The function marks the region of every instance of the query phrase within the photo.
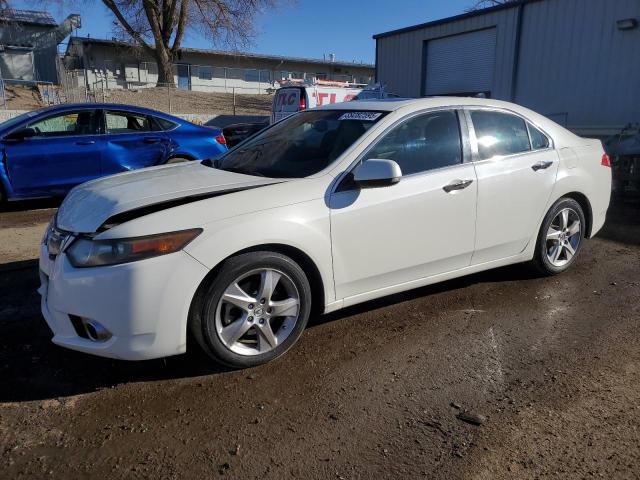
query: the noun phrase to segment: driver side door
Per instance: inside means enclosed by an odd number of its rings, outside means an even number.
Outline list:
[[[369,159],[390,159],[398,163],[403,173],[401,180],[395,185],[376,188],[359,188],[342,182],[330,196],[331,229],[335,286],[338,299],[361,296],[376,290],[389,289],[390,294],[393,287],[469,266],[474,248],[477,184],[473,163],[467,163],[468,156],[463,147],[462,126],[466,127],[460,113],[454,110],[442,110],[416,114],[399,122],[375,141],[360,161],[365,162]]]

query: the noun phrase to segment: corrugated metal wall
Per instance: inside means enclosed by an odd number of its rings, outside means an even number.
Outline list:
[[[627,123],[640,120],[640,28],[626,31],[617,29],[616,20],[628,18],[640,19],[640,0],[548,0],[527,5],[524,11],[519,64],[515,101],[547,115],[554,114],[552,118],[583,134],[597,134],[619,129]]]
[[[495,26],[497,31],[496,59],[492,97],[515,101],[531,108],[583,134],[605,134],[612,133],[631,121],[640,121],[640,28],[624,31],[617,29],[615,21],[626,18],[640,19],[640,0],[541,0],[524,4],[516,84],[512,86],[518,19],[518,6],[379,38],[377,42],[377,65],[378,81],[387,84],[389,91],[403,96],[418,97],[424,94],[426,41],[432,39]]]
[[[0,44],[9,45],[29,45],[33,47],[34,67],[35,80],[52,82],[57,83],[57,71],[55,62],[57,54],[57,46],[55,34],[52,26],[40,26],[5,23],[0,26]],[[13,78],[10,72],[5,72],[6,78]]]
[[[426,46],[428,40],[497,26],[496,66],[492,96],[502,98],[509,95],[512,75],[511,69],[514,50],[515,29],[517,16],[517,9],[507,9],[480,16],[476,16],[430,27],[378,39],[377,48],[377,67],[378,81],[386,84],[389,91],[402,96],[417,97],[423,95]]]

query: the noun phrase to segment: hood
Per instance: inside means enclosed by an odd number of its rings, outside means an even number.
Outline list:
[[[249,188],[281,182],[281,179],[262,178],[219,170],[203,165],[199,162],[156,167],[116,175],[88,182],[76,187],[68,194],[57,213],[57,227],[63,230],[79,233],[91,233],[97,231],[108,219],[121,214],[138,210],[143,214],[150,213],[149,207],[156,206],[161,210],[166,203],[167,209],[180,199],[190,199],[194,201],[214,195],[219,195]]]

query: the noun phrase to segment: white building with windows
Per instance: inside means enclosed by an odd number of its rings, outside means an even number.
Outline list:
[[[256,93],[264,93],[283,78],[310,78],[366,83],[373,79],[374,66],[369,64],[242,53],[188,48],[180,49],[179,56],[174,65],[174,79],[178,88],[186,90],[217,92]],[[153,58],[134,45],[118,41],[76,37],[71,37],[64,58],[67,69],[83,71],[85,84],[90,89],[155,87],[158,77],[156,64]]]

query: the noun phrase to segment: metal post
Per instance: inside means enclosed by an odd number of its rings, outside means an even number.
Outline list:
[[[169,112],[170,114],[172,111],[171,98],[170,85],[167,85],[168,102]]]
[[[222,67],[224,68],[224,83],[225,93],[227,93],[227,69],[226,67]]]
[[[0,87],[2,95],[3,107],[6,111],[7,107],[6,100],[6,96],[5,85],[4,80],[0,79]]]
[[[236,114],[236,98],[235,87],[233,87],[233,111],[234,117]]]

